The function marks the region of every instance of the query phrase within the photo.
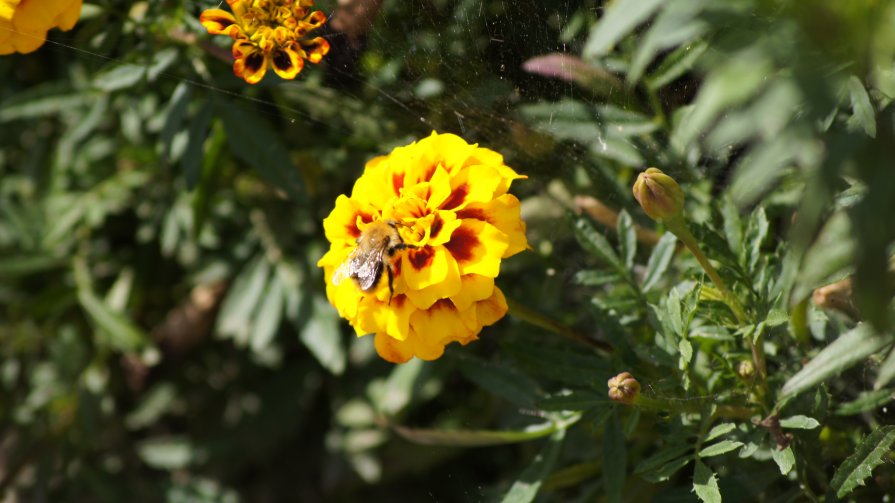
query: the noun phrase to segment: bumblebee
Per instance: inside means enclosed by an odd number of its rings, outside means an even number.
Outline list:
[[[380,281],[384,269],[387,273],[389,292],[389,304],[393,293],[393,282],[394,278],[393,263],[396,254],[400,251],[412,247],[404,243],[397,228],[400,224],[393,220],[371,222],[356,240],[357,245],[348,257],[335,271],[332,280],[333,285],[338,285],[346,278],[351,278],[363,292],[371,292]]]

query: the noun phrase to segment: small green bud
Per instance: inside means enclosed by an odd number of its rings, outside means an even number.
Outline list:
[[[615,401],[626,404],[632,404],[639,394],[641,389],[639,382],[628,372],[623,372],[608,380],[608,385],[609,390],[608,393],[609,398]]]
[[[668,220],[678,216],[682,213],[684,200],[684,193],[675,180],[658,169],[652,167],[639,174],[632,189],[635,198],[648,216],[655,220]]]

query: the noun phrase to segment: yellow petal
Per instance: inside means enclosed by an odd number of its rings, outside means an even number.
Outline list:
[[[508,246],[508,239],[506,235],[490,224],[479,220],[465,219],[459,228],[452,233],[451,239],[445,246],[457,262],[460,270],[460,275],[473,274],[478,274],[493,278],[497,276],[499,272],[500,260]]]
[[[69,2],[68,6],[63,10],[60,13],[56,18],[55,23],[58,28],[64,31],[71,30],[79,19],[82,6],[82,0],[75,0]]]
[[[473,166],[456,171],[451,177],[451,192],[443,201],[430,201],[440,209],[459,210],[471,203],[490,201],[494,196],[495,191],[502,182],[502,179],[495,168],[488,166]]]
[[[506,194],[486,203],[473,203],[461,210],[457,211],[456,216],[462,219],[475,219],[484,221],[494,226],[508,236],[509,244],[502,257],[506,258],[528,248],[528,242],[525,234],[526,226],[520,215],[520,203],[516,197],[510,194]]]
[[[286,80],[292,80],[300,73],[305,63],[293,49],[274,50],[271,55],[271,60],[274,71],[277,75]]]
[[[11,22],[15,13],[17,7],[21,0],[0,0],[0,23],[4,22]]]
[[[230,13],[221,9],[207,9],[200,14],[200,23],[205,27],[209,34],[229,34],[229,29],[236,24],[236,18]]]
[[[495,288],[493,278],[475,274],[468,274],[461,277],[461,286],[460,290],[457,294],[449,297],[458,310],[465,311],[478,302],[487,299],[491,297]]]
[[[458,266],[455,260],[442,248],[438,246],[437,256],[444,257],[446,272],[443,280],[420,288],[413,288],[407,280],[407,276],[404,273],[404,267],[403,262],[400,268],[402,272],[401,279],[407,286],[403,291],[418,309],[427,309],[439,300],[448,298],[458,294],[461,290],[462,284]]]
[[[403,252],[400,273],[406,283],[411,290],[419,290],[446,280],[452,271],[449,262],[450,257],[444,247],[435,247],[425,246],[417,249],[408,249]]]
[[[508,311],[508,306],[504,295],[500,289],[495,287],[492,296],[485,300],[477,303],[475,307],[476,311],[476,317],[481,326],[488,326],[493,324],[500,320]]]

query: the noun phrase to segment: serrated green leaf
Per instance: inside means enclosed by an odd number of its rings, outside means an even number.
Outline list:
[[[702,502],[707,503],[722,503],[721,494],[715,474],[705,464],[696,459],[693,481],[693,490]]]
[[[772,457],[776,463],[782,475],[787,475],[792,469],[795,464],[795,457],[791,447],[787,447],[781,451],[774,447],[771,449]]]
[[[619,243],[619,251],[626,268],[629,270],[633,268],[635,255],[637,250],[637,245],[636,234],[633,222],[626,210],[622,210],[619,214],[617,225],[617,232]]]
[[[251,316],[260,300],[270,272],[270,265],[264,257],[259,255],[244,267],[232,284],[222,304],[217,321],[217,330],[220,334],[234,337],[241,343],[247,342],[251,325]]]
[[[722,455],[735,450],[743,446],[743,442],[728,440],[723,440],[703,448],[698,454],[698,457],[705,458]]]
[[[113,309],[99,298],[93,290],[87,265],[83,259],[79,257],[73,260],[73,267],[78,300],[100,335],[97,342],[122,352],[133,352],[147,345],[149,340],[144,331],[140,328],[126,315]]]
[[[858,77],[852,75],[847,83],[854,115],[853,116],[854,122],[860,126],[868,136],[875,139],[876,133],[876,123],[874,110],[869,95]]]
[[[674,254],[677,241],[677,237],[671,232],[666,232],[660,239],[653,250],[647,264],[642,287],[643,291],[649,291],[655,286],[664,274],[668,267]]]
[[[836,492],[837,497],[842,498],[849,494],[859,485],[864,485],[864,480],[870,476],[873,469],[884,462],[883,456],[889,452],[895,440],[895,426],[887,425],[873,431],[865,437],[857,447],[854,453],[843,461],[836,471],[829,486]]]
[[[838,374],[883,348],[892,342],[892,337],[877,335],[868,325],[861,325],[840,336],[818,354],[800,371],[786,382],[781,393],[781,400],[794,396],[812,387],[828,378]]]
[[[881,389],[867,392],[862,392],[857,399],[841,405],[836,411],[836,415],[849,415],[858,414],[870,410],[876,409],[888,403],[891,403],[895,397],[895,390],[891,389]]]
[[[720,208],[723,219],[723,226],[726,239],[731,251],[738,253],[741,248],[743,240],[743,229],[738,207],[734,203],[730,197],[726,196],[722,198]]]
[[[690,455],[684,457],[678,458],[668,462],[653,470],[640,474],[644,479],[650,482],[655,483],[661,482],[667,480],[678,471],[688,465],[693,459]]]
[[[559,429],[552,434],[547,444],[530,465],[513,484],[502,500],[502,503],[528,503],[534,500],[544,481],[550,473],[555,465],[560,453],[563,439],[565,435],[565,430]]]
[[[321,365],[334,375],[341,375],[345,368],[347,356],[340,329],[340,320],[338,314],[332,306],[322,298],[314,297],[311,317],[299,330],[299,338]]]
[[[616,270],[623,273],[625,270],[622,263],[609,242],[586,218],[579,217],[575,217],[574,224],[574,231],[579,242],[588,252]]]
[[[792,429],[805,429],[809,430],[817,428],[820,424],[816,419],[802,415],[797,415],[781,419],[779,422],[781,427]]]
[[[626,477],[626,463],[627,457],[624,432],[616,409],[609,417],[604,430],[603,441],[603,482],[608,500],[612,503],[617,503],[621,501],[623,488]]]
[[[582,53],[584,58],[593,59],[607,54],[616,43],[640,24],[648,19],[664,2],[660,0],[618,0],[610,4],[605,14],[594,27],[589,36]]]

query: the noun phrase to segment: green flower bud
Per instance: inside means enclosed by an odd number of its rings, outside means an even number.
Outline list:
[[[742,360],[737,364],[736,371],[739,376],[743,379],[750,379],[754,376],[755,368],[752,362],[748,360]]]
[[[628,372],[623,372],[608,380],[608,385],[609,390],[608,393],[609,398],[615,401],[626,404],[632,404],[639,394],[641,389],[639,382]]]
[[[675,180],[658,169],[652,167],[639,174],[632,189],[635,198],[648,216],[655,220],[668,220],[678,216],[682,213],[684,200],[684,193]]]

